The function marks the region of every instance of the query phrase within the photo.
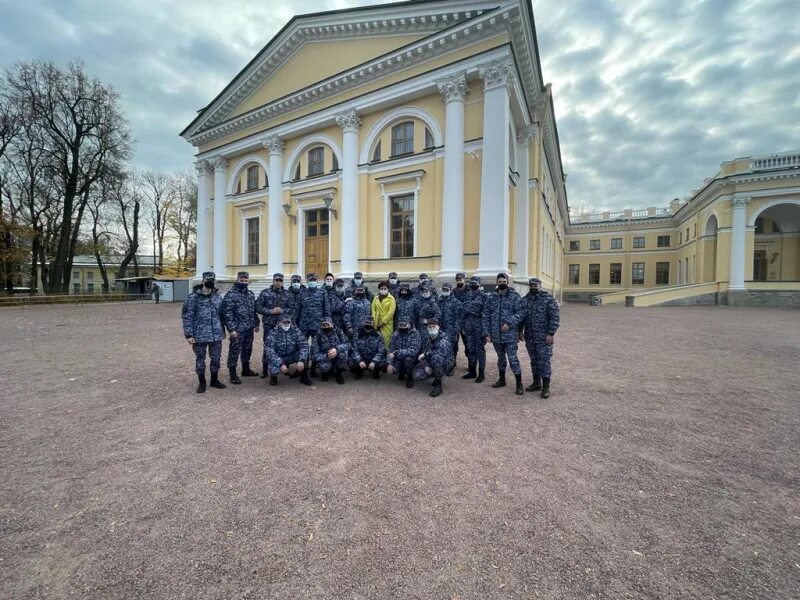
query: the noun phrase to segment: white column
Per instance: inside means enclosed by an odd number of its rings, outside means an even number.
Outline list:
[[[525,284],[529,275],[528,264],[528,256],[530,219],[529,156],[529,148],[536,135],[538,128],[536,124],[532,124],[517,132],[517,170],[519,174],[519,180],[515,192],[514,255],[516,266],[515,278]]]
[[[484,100],[483,123],[483,148],[482,155],[479,256],[478,273],[484,277],[494,277],[497,273],[508,269],[509,173],[509,133],[510,111],[508,85],[512,81],[514,69],[513,62],[508,58],[479,67],[479,75],[483,80]]]
[[[269,153],[268,221],[267,268],[268,277],[277,272],[284,272],[284,233],[283,221],[284,217],[282,181],[283,173],[283,157],[284,145],[282,140],[275,135],[263,141],[263,146]]]
[[[343,129],[342,170],[342,190],[340,213],[341,263],[339,277],[350,278],[358,270],[359,236],[358,156],[360,120],[355,110],[350,110],[336,115],[337,124]]]
[[[213,249],[213,268],[218,280],[226,278],[227,254],[227,235],[228,231],[226,201],[227,160],[221,157],[214,159],[214,206]]]
[[[441,257],[440,276],[451,277],[463,270],[464,232],[464,168],[465,100],[468,90],[465,73],[461,73],[437,84],[445,103],[444,174],[442,216]]]
[[[732,217],[732,226],[730,260],[729,289],[736,290],[745,290],[745,276],[746,234],[746,208],[751,199],[750,197],[742,196],[735,196],[731,199]]]
[[[199,279],[203,272],[210,270],[211,258],[212,239],[209,235],[208,224],[209,217],[208,213],[210,196],[209,192],[210,188],[208,178],[211,171],[208,161],[202,160],[195,163],[198,180],[197,213],[196,258],[196,275]]]

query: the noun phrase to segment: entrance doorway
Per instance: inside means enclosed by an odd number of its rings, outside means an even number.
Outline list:
[[[305,211],[305,268],[307,273],[315,273],[321,279],[328,270],[329,260],[329,211],[325,208],[320,209],[313,209]]]
[[[767,281],[767,261],[766,250],[762,249],[756,249],[754,252],[754,264],[753,281]]]

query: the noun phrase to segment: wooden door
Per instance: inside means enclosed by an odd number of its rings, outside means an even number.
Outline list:
[[[315,273],[321,280],[328,271],[329,251],[329,219],[327,209],[316,209],[306,211],[305,228],[305,268],[307,273]]]

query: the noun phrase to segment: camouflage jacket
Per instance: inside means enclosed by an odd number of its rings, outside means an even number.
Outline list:
[[[223,299],[216,287],[211,294],[206,295],[199,289],[188,296],[182,310],[183,331],[186,338],[194,338],[196,342],[215,342],[223,340],[223,330],[221,308]]]
[[[487,296],[483,309],[482,326],[482,335],[491,337],[492,343],[518,343],[519,327],[525,315],[525,308],[522,299],[515,290],[509,288],[503,296],[496,290]],[[503,324],[508,324],[508,331],[504,332],[501,329]]]
[[[397,359],[412,358],[416,358],[420,353],[422,342],[419,332],[412,328],[406,333],[402,333],[398,330],[393,333],[391,339],[389,349],[389,353],[395,353]]]
[[[543,341],[547,335],[554,335],[560,326],[560,313],[558,305],[553,296],[544,291],[540,291],[535,295],[530,292],[522,298],[525,311],[523,322],[524,336],[527,341]]]
[[[287,360],[291,357],[301,362],[306,362],[308,359],[308,344],[300,329],[293,325],[288,331],[284,331],[280,326],[273,328],[269,333],[267,337],[265,349],[268,364],[277,369]]]
[[[299,312],[297,316],[297,324],[301,331],[305,333],[318,330],[322,319],[326,317],[330,317],[330,302],[328,293],[324,289],[318,288],[307,288],[300,293]]]
[[[440,318],[440,325],[442,330],[449,334],[454,335],[458,334],[463,328],[463,311],[461,302],[454,296],[452,295],[448,297],[440,296],[439,300]]]
[[[337,356],[346,358],[349,348],[348,340],[342,331],[335,327],[330,333],[326,333],[320,330],[312,337],[311,357],[314,362],[320,362],[328,360],[327,352],[334,347],[337,351]]]
[[[365,319],[371,316],[371,301],[365,298],[360,299],[354,298],[345,302],[344,313],[345,332],[351,337],[356,331],[362,327]]]
[[[356,362],[364,362],[368,364],[371,362],[381,363],[385,363],[387,353],[385,344],[382,336],[378,331],[374,330],[368,332],[361,328],[354,337],[350,356]]]
[[[223,298],[221,308],[224,324],[228,331],[245,332],[255,328],[259,323],[255,307],[256,302],[254,293],[246,288],[241,290],[236,284],[228,290]]]
[[[255,311],[262,316],[265,330],[265,333],[277,326],[283,314],[287,314],[292,318],[292,322],[296,324],[295,308],[297,296],[290,291],[282,287],[277,290],[271,286],[261,291],[256,301]],[[283,313],[271,315],[270,311],[276,308],[281,308]]]

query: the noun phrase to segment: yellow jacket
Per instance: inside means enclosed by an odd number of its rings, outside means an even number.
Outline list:
[[[382,335],[385,344],[388,350],[394,326],[393,321],[396,308],[396,303],[395,299],[391,294],[387,294],[384,298],[377,294],[373,299],[371,307],[372,316],[375,322],[375,328]]]

